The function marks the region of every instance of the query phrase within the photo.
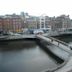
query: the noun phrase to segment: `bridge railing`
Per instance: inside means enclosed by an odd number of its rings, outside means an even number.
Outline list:
[[[72,49],[71,45],[70,47],[69,44],[65,42],[52,37],[48,37],[52,40],[57,41],[57,42],[65,45],[66,46],[68,46],[72,51]]]

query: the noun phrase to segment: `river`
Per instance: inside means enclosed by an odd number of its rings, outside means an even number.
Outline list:
[[[72,35],[63,35],[62,36],[58,36],[54,37],[56,38],[67,43],[72,46]]]
[[[52,57],[49,56],[51,55],[47,55],[49,54],[45,52],[42,48],[43,47],[39,47],[41,46],[37,45],[35,41],[30,41],[26,40],[28,41],[13,42],[7,43],[6,42],[1,44],[0,47],[0,72],[40,72],[46,69],[50,69],[58,66],[60,64],[58,64],[54,61]]]

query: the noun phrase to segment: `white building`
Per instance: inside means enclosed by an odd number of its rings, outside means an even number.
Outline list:
[[[49,22],[50,22],[50,17],[46,16],[47,15],[43,15],[39,17],[39,29],[51,29],[51,26]]]

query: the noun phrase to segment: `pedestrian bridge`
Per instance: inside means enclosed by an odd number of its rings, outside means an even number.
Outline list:
[[[72,47],[68,45],[68,44],[64,42],[59,40],[52,37],[45,37],[41,35],[36,35],[36,38],[39,39],[43,40],[56,46],[58,46],[58,48],[60,48],[69,53],[72,55],[72,50],[71,52],[72,48]]]

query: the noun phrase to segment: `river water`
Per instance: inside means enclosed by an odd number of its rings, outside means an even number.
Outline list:
[[[39,45],[37,45],[35,41],[23,41],[21,42],[16,42],[2,43],[0,46],[0,72],[40,72],[46,69],[50,69],[58,66],[60,64],[58,64],[54,61],[52,57],[51,58],[49,54],[48,56],[48,52],[47,54]]]
[[[56,38],[67,43],[71,46],[72,46],[72,35],[64,35],[60,36],[56,36],[55,38]]]

